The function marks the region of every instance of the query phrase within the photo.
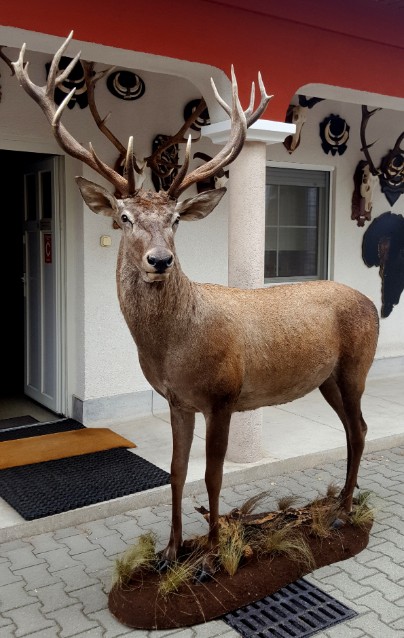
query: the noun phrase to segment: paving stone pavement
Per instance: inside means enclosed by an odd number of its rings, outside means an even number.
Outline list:
[[[63,529],[0,544],[0,638],[68,638],[72,636],[79,638],[162,638],[169,635],[178,638],[235,638],[240,635],[220,620],[184,629],[168,631],[149,631],[133,630],[120,624],[108,611],[107,598],[115,559],[143,533],[152,529],[157,534],[159,546],[163,546],[169,535],[170,506],[162,505],[142,509]],[[404,450],[404,446],[379,452],[365,454],[361,466],[359,480],[362,489],[371,490],[377,513],[368,547],[356,557],[314,571],[307,579],[358,613],[357,617],[316,634],[317,638],[391,638],[404,636],[404,485],[403,480]],[[268,509],[272,508],[279,497],[288,494],[298,495],[306,502],[324,492],[330,482],[342,483],[345,471],[345,462],[341,461],[264,480],[228,487],[222,490],[221,508],[223,512],[243,502],[249,497],[265,490],[269,490]],[[184,499],[185,536],[204,533],[207,525],[193,507],[197,504],[207,504],[204,496]]]

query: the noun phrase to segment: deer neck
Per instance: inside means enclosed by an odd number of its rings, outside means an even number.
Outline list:
[[[177,259],[167,280],[163,282],[157,282],[151,283],[145,282],[136,266],[130,262],[124,251],[120,250],[117,266],[117,284],[119,301],[122,312],[138,348],[157,349],[165,348],[185,327],[195,309],[196,287],[183,272]]]

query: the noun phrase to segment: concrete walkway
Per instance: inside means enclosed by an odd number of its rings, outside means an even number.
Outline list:
[[[132,630],[118,623],[108,611],[107,600],[115,559],[145,531],[155,531],[159,549],[166,544],[169,535],[171,494],[169,485],[156,489],[27,523],[0,498],[0,637],[65,638],[72,636],[84,638],[145,637],[213,638],[239,635],[221,620],[181,630],[148,632]],[[363,401],[363,412],[369,426],[366,448],[359,475],[360,488],[374,492],[373,500],[378,510],[368,547],[356,557],[315,571],[309,578],[319,587],[358,612],[355,618],[315,635],[321,638],[404,637],[404,363],[402,358],[379,365],[378,373],[369,377]],[[270,492],[266,509],[275,508],[278,497],[289,494],[301,497],[302,504],[324,492],[330,482],[343,483],[346,463],[345,437],[341,424],[318,392],[282,407],[264,409],[264,458],[258,463],[243,465],[226,462],[220,509],[223,513],[263,490]],[[136,453],[162,468],[169,470],[171,451],[171,435],[166,413],[128,423],[105,424],[138,444]],[[194,509],[195,505],[207,505],[204,481],[204,428],[199,419],[192,452],[184,502],[185,537],[206,532],[206,523]]]
[[[156,532],[160,547],[166,542],[169,532],[170,509],[168,505],[154,505],[92,521],[0,543],[0,638],[15,638],[25,636],[32,638],[66,638],[72,636],[83,638],[113,638],[123,636],[136,638],[174,636],[181,638],[196,638],[237,637],[237,633],[221,620],[179,630],[165,631],[144,631],[132,630],[118,623],[110,614],[107,607],[107,598],[115,559],[143,533],[150,530]],[[318,638],[387,638],[404,636],[404,486],[403,480],[404,446],[365,454],[360,471],[360,485],[374,493],[373,501],[378,510],[368,547],[356,557],[315,571],[308,578],[319,587],[358,612],[357,617],[317,634]],[[330,482],[343,482],[345,461],[337,461],[285,475],[271,476],[270,480],[237,481],[234,474],[233,485],[222,489],[221,510],[226,511],[263,490],[269,490],[268,508],[275,506],[275,500],[285,494],[298,495],[305,502],[323,492]],[[184,500],[186,536],[206,532],[206,524],[194,508],[195,504],[206,504],[205,496],[195,495]]]

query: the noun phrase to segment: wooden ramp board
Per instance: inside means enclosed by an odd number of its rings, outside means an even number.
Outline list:
[[[135,444],[107,428],[87,428],[81,429],[14,440],[5,441],[0,443],[0,470],[65,458],[118,448],[136,448]]]

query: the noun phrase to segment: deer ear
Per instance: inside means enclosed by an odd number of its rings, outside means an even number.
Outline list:
[[[104,188],[82,177],[76,177],[76,181],[79,187],[82,197],[89,208],[95,213],[113,217],[118,211],[118,206],[117,201],[113,195]]]
[[[202,219],[209,215],[214,209],[220,201],[227,189],[223,186],[222,188],[206,191],[194,197],[177,203],[175,211],[180,214],[181,220],[188,221],[192,221]]]

